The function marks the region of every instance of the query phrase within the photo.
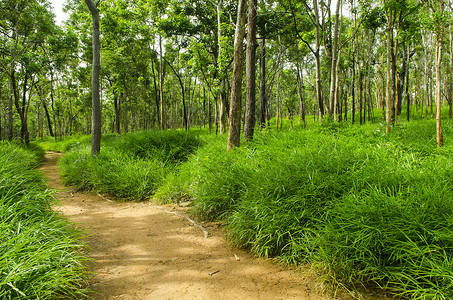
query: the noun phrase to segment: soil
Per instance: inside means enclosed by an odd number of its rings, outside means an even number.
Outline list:
[[[225,234],[219,224],[213,223],[194,224],[185,216],[186,208],[173,205],[158,206],[151,202],[114,202],[104,196],[76,191],[73,187],[64,187],[60,180],[57,162],[61,154],[48,151],[41,169],[46,177],[49,187],[56,190],[60,206],[55,208],[86,234],[85,239],[89,249],[89,255],[93,260],[90,266],[93,274],[89,282],[93,295],[93,299],[216,299],[311,299],[334,299],[325,294],[308,268],[291,269],[266,259],[256,258],[244,251],[233,247],[226,242]],[[205,239],[205,234],[199,227],[206,229],[210,236]]]

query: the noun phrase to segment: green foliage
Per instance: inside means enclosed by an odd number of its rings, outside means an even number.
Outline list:
[[[201,145],[201,141],[195,134],[182,132],[161,132],[157,131],[137,133],[103,139],[103,148],[100,155],[92,158],[88,147],[82,143],[80,148],[74,148],[67,152],[60,162],[60,170],[65,184],[76,186],[80,189],[93,190],[126,199],[142,200],[151,197],[159,187],[163,185],[165,178],[183,161]],[[75,144],[68,141],[69,146]]]
[[[221,220],[227,225],[229,241],[261,256],[272,257],[289,264],[310,263],[326,274],[326,278],[351,288],[364,285],[381,287],[395,294],[411,298],[447,299],[453,296],[453,266],[451,258],[453,254],[453,209],[452,166],[450,160],[453,148],[447,145],[441,149],[436,148],[434,121],[416,121],[399,123],[386,135],[384,125],[368,125],[357,126],[325,120],[322,125],[310,125],[305,129],[289,131],[264,130],[242,147],[230,152],[226,151],[226,137],[200,136],[178,132],[157,132],[133,134],[111,138],[100,155],[92,159],[87,146],[69,151],[62,162],[62,171],[68,183],[128,198],[143,199],[152,195],[164,202],[192,201],[191,212],[203,220]],[[453,122],[444,121],[444,134],[447,142],[451,137]]]
[[[85,280],[87,273],[83,263],[87,259],[82,255],[83,245],[78,242],[79,234],[64,220],[50,210],[53,199],[52,195],[48,192],[39,174],[35,170],[30,170],[30,166],[35,166],[41,157],[37,154],[10,144],[0,143],[0,150],[0,279],[0,299],[44,299],[67,298],[78,298],[86,296]]]
[[[284,262],[294,264],[309,262],[323,270],[330,279],[350,287],[366,284],[379,286],[406,297],[437,299],[448,299],[452,297],[453,289],[452,238],[453,200],[451,153],[452,147],[435,148],[435,125],[431,120],[399,124],[387,135],[382,125],[353,126],[326,121],[322,126],[313,126],[303,131],[281,132],[266,130],[241,148],[231,152],[226,152],[223,138],[210,142],[183,164],[174,178],[192,177],[180,180],[173,193],[192,200],[192,213],[205,220],[223,220],[227,226],[230,242],[249,249],[260,256],[275,257]],[[446,140],[451,136],[451,122],[444,122]],[[167,184],[164,194],[171,195],[171,184]]]

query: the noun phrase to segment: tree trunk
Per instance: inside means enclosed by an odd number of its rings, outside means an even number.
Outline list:
[[[100,152],[101,140],[101,114],[100,91],[100,39],[99,16],[99,11],[95,4],[92,0],[85,0],[86,5],[89,9],[92,16],[93,26],[92,40],[93,50],[92,84],[92,148],[91,153],[93,156],[98,154]]]
[[[321,71],[320,50],[321,36],[321,32],[319,20],[319,15],[318,0],[313,1],[314,6],[315,28],[315,36],[316,34],[315,43],[315,50],[314,57],[315,55],[316,75],[316,92],[318,104],[319,113],[320,121],[324,114],[324,106],[322,92]]]
[[[222,15],[223,0],[219,0],[217,4],[212,2],[215,7],[216,5],[217,15],[217,41],[218,45],[217,72],[219,77],[220,83],[220,91],[218,97],[218,102],[216,105],[216,135],[218,130],[220,135],[223,135],[226,131],[228,119],[227,112],[228,102],[227,104],[226,86],[226,82],[223,67],[220,63],[222,59],[223,51],[222,43],[223,37],[222,27],[222,23],[221,19]]]
[[[161,129],[163,132],[166,128],[166,123],[164,111],[164,103],[163,99],[164,99],[163,95],[164,75],[163,52],[162,42],[162,38],[160,35],[159,37],[159,41],[160,57],[159,78],[159,85],[160,105],[160,115]]]
[[[401,47],[402,47],[402,66],[400,72],[398,72],[397,89],[397,100],[398,98],[397,107],[397,115],[400,115],[402,112],[403,92],[405,87],[406,73],[408,68],[407,67],[407,59],[406,44],[403,40]]]
[[[450,28],[449,32],[450,38],[450,59],[449,84],[449,118],[452,119],[453,117],[453,24],[450,24]]]
[[[115,93],[114,100],[115,119],[115,133],[120,134],[121,134],[121,102],[122,92],[119,96],[116,94]]]
[[[266,84],[266,42],[265,38],[262,38],[259,45],[260,49],[260,85],[259,89],[260,105],[260,118],[259,123],[260,129],[264,129],[266,126],[266,115],[267,107]]]
[[[156,112],[157,126],[160,130],[161,127],[161,125],[160,112],[159,114],[160,108],[160,91],[157,83],[155,71],[154,61],[152,58],[151,63],[151,68],[153,76],[154,90],[155,91],[154,96],[155,96]]]
[[[407,56],[406,54],[407,61],[406,66],[407,64],[406,78],[405,95],[407,106],[406,110],[407,109],[406,113],[407,117],[407,121],[410,121],[410,113],[411,97],[409,91],[410,81],[410,60],[411,56],[410,49],[410,45],[408,45],[407,50]]]
[[[21,104],[20,103],[19,89],[17,85],[17,82],[15,74],[15,70],[11,70],[11,79],[15,106],[20,118],[21,124],[21,138],[28,147],[29,143],[29,138],[27,122],[26,118],[25,105]],[[27,76],[26,74],[24,81],[24,84],[26,87],[27,83]]]
[[[240,146],[241,118],[241,107],[242,85],[243,55],[243,43],[245,32],[245,12],[246,0],[238,0],[238,11],[234,44],[233,72],[232,79],[229,122],[229,132],[227,149],[230,150]]]
[[[391,112],[392,106],[394,110],[394,104],[392,100],[392,63],[393,47],[392,49],[393,43],[393,12],[387,12],[387,17],[388,21],[387,28],[387,71],[386,69],[387,75],[387,79],[386,102],[386,133],[390,132],[390,126],[394,124],[391,119]]]
[[[244,139],[247,140],[253,139],[256,120],[255,114],[256,100],[256,67],[255,63],[257,43],[256,42],[256,35],[257,27],[256,29],[257,7],[257,0],[249,0],[248,15],[247,49],[246,54],[246,95],[245,114],[244,135]]]
[[[14,133],[13,130],[14,121],[13,114],[13,97],[11,94],[9,98],[8,109],[8,126],[7,139],[10,141],[12,141]],[[13,90],[12,86],[11,84],[11,89]]]
[[[356,99],[355,90],[356,72],[355,68],[356,64],[355,60],[356,60],[355,56],[356,50],[355,40],[354,43],[353,57],[352,68],[352,83],[351,87],[352,91],[351,90],[352,98],[352,104],[351,121],[353,125],[355,122],[356,104],[355,97]],[[347,118],[344,119],[347,120]]]
[[[340,14],[341,0],[337,1],[335,16],[335,22],[334,29],[333,44],[332,55],[331,68],[330,73],[331,71],[330,86],[329,103],[330,107],[329,112],[330,116],[334,115],[334,119],[336,119],[336,113],[337,115],[335,104],[335,94],[337,90],[337,75],[338,66],[337,62],[339,58],[338,44],[339,32],[340,32],[339,25]]]
[[[42,98],[41,96],[43,106],[45,113],[47,121],[49,133],[51,137],[54,137],[54,133],[53,130],[50,116],[45,99],[43,93],[44,92],[40,92],[42,93]]]
[[[299,63],[296,63],[297,75],[298,91],[299,97],[300,117],[300,121],[304,124],[304,128],[306,125],[305,114],[304,99],[303,80],[302,69],[299,65]]]
[[[441,65],[442,60],[443,40],[442,42],[443,37],[444,25],[439,23],[438,31],[436,35],[436,118],[437,146],[439,147],[443,146],[443,136],[441,122],[442,95],[442,85],[441,87],[442,82]],[[441,0],[439,2],[439,7],[440,15],[443,15],[443,1]]]
[[[427,46],[429,42],[425,40],[425,38],[423,34],[422,37],[424,41],[423,46],[425,56],[424,59],[424,87],[425,91],[424,95],[425,109],[425,117],[429,116],[428,115],[429,97],[430,92],[429,85],[429,70],[428,51]]]

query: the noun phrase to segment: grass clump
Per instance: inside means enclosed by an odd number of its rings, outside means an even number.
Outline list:
[[[166,178],[192,153],[201,145],[201,140],[194,133],[178,132],[143,132],[108,138],[110,139],[103,140],[103,147],[101,153],[95,157],[91,157],[89,148],[85,146],[74,148],[66,153],[60,163],[60,170],[65,184],[74,185],[83,190],[93,190],[127,200],[143,200],[152,196],[159,187],[163,185]]]
[[[53,202],[53,197],[47,190],[41,178],[36,171],[30,170],[30,166],[35,166],[40,157],[20,147],[5,143],[0,143],[0,218],[0,257],[0,299],[43,299],[66,298],[79,298],[86,295],[85,280],[87,273],[83,263],[86,259],[82,252],[84,246],[78,241],[79,235],[67,222],[52,212],[50,207]]]
[[[391,192],[380,187],[376,187],[347,195],[331,210],[325,226],[320,234],[320,242],[316,260],[325,267],[330,275],[338,281],[350,286],[366,283],[385,287],[400,295],[412,298],[429,299],[449,299],[453,297],[453,263],[451,259],[453,252],[453,189],[450,184],[452,167],[444,157],[434,157],[422,166],[417,166],[401,174],[411,178],[397,190]],[[436,179],[431,181],[426,178]]]

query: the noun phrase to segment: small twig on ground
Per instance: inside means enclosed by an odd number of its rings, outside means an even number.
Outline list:
[[[114,204],[117,204],[115,202],[103,196],[99,193],[97,195],[104,200],[108,201]]]
[[[165,212],[177,215],[185,218],[192,224],[201,230],[204,234],[205,239],[207,239],[209,237],[209,233],[205,228],[198,224],[193,220],[187,216],[179,213],[177,212],[166,210],[165,208],[158,206],[151,206],[153,207],[161,210]]]

